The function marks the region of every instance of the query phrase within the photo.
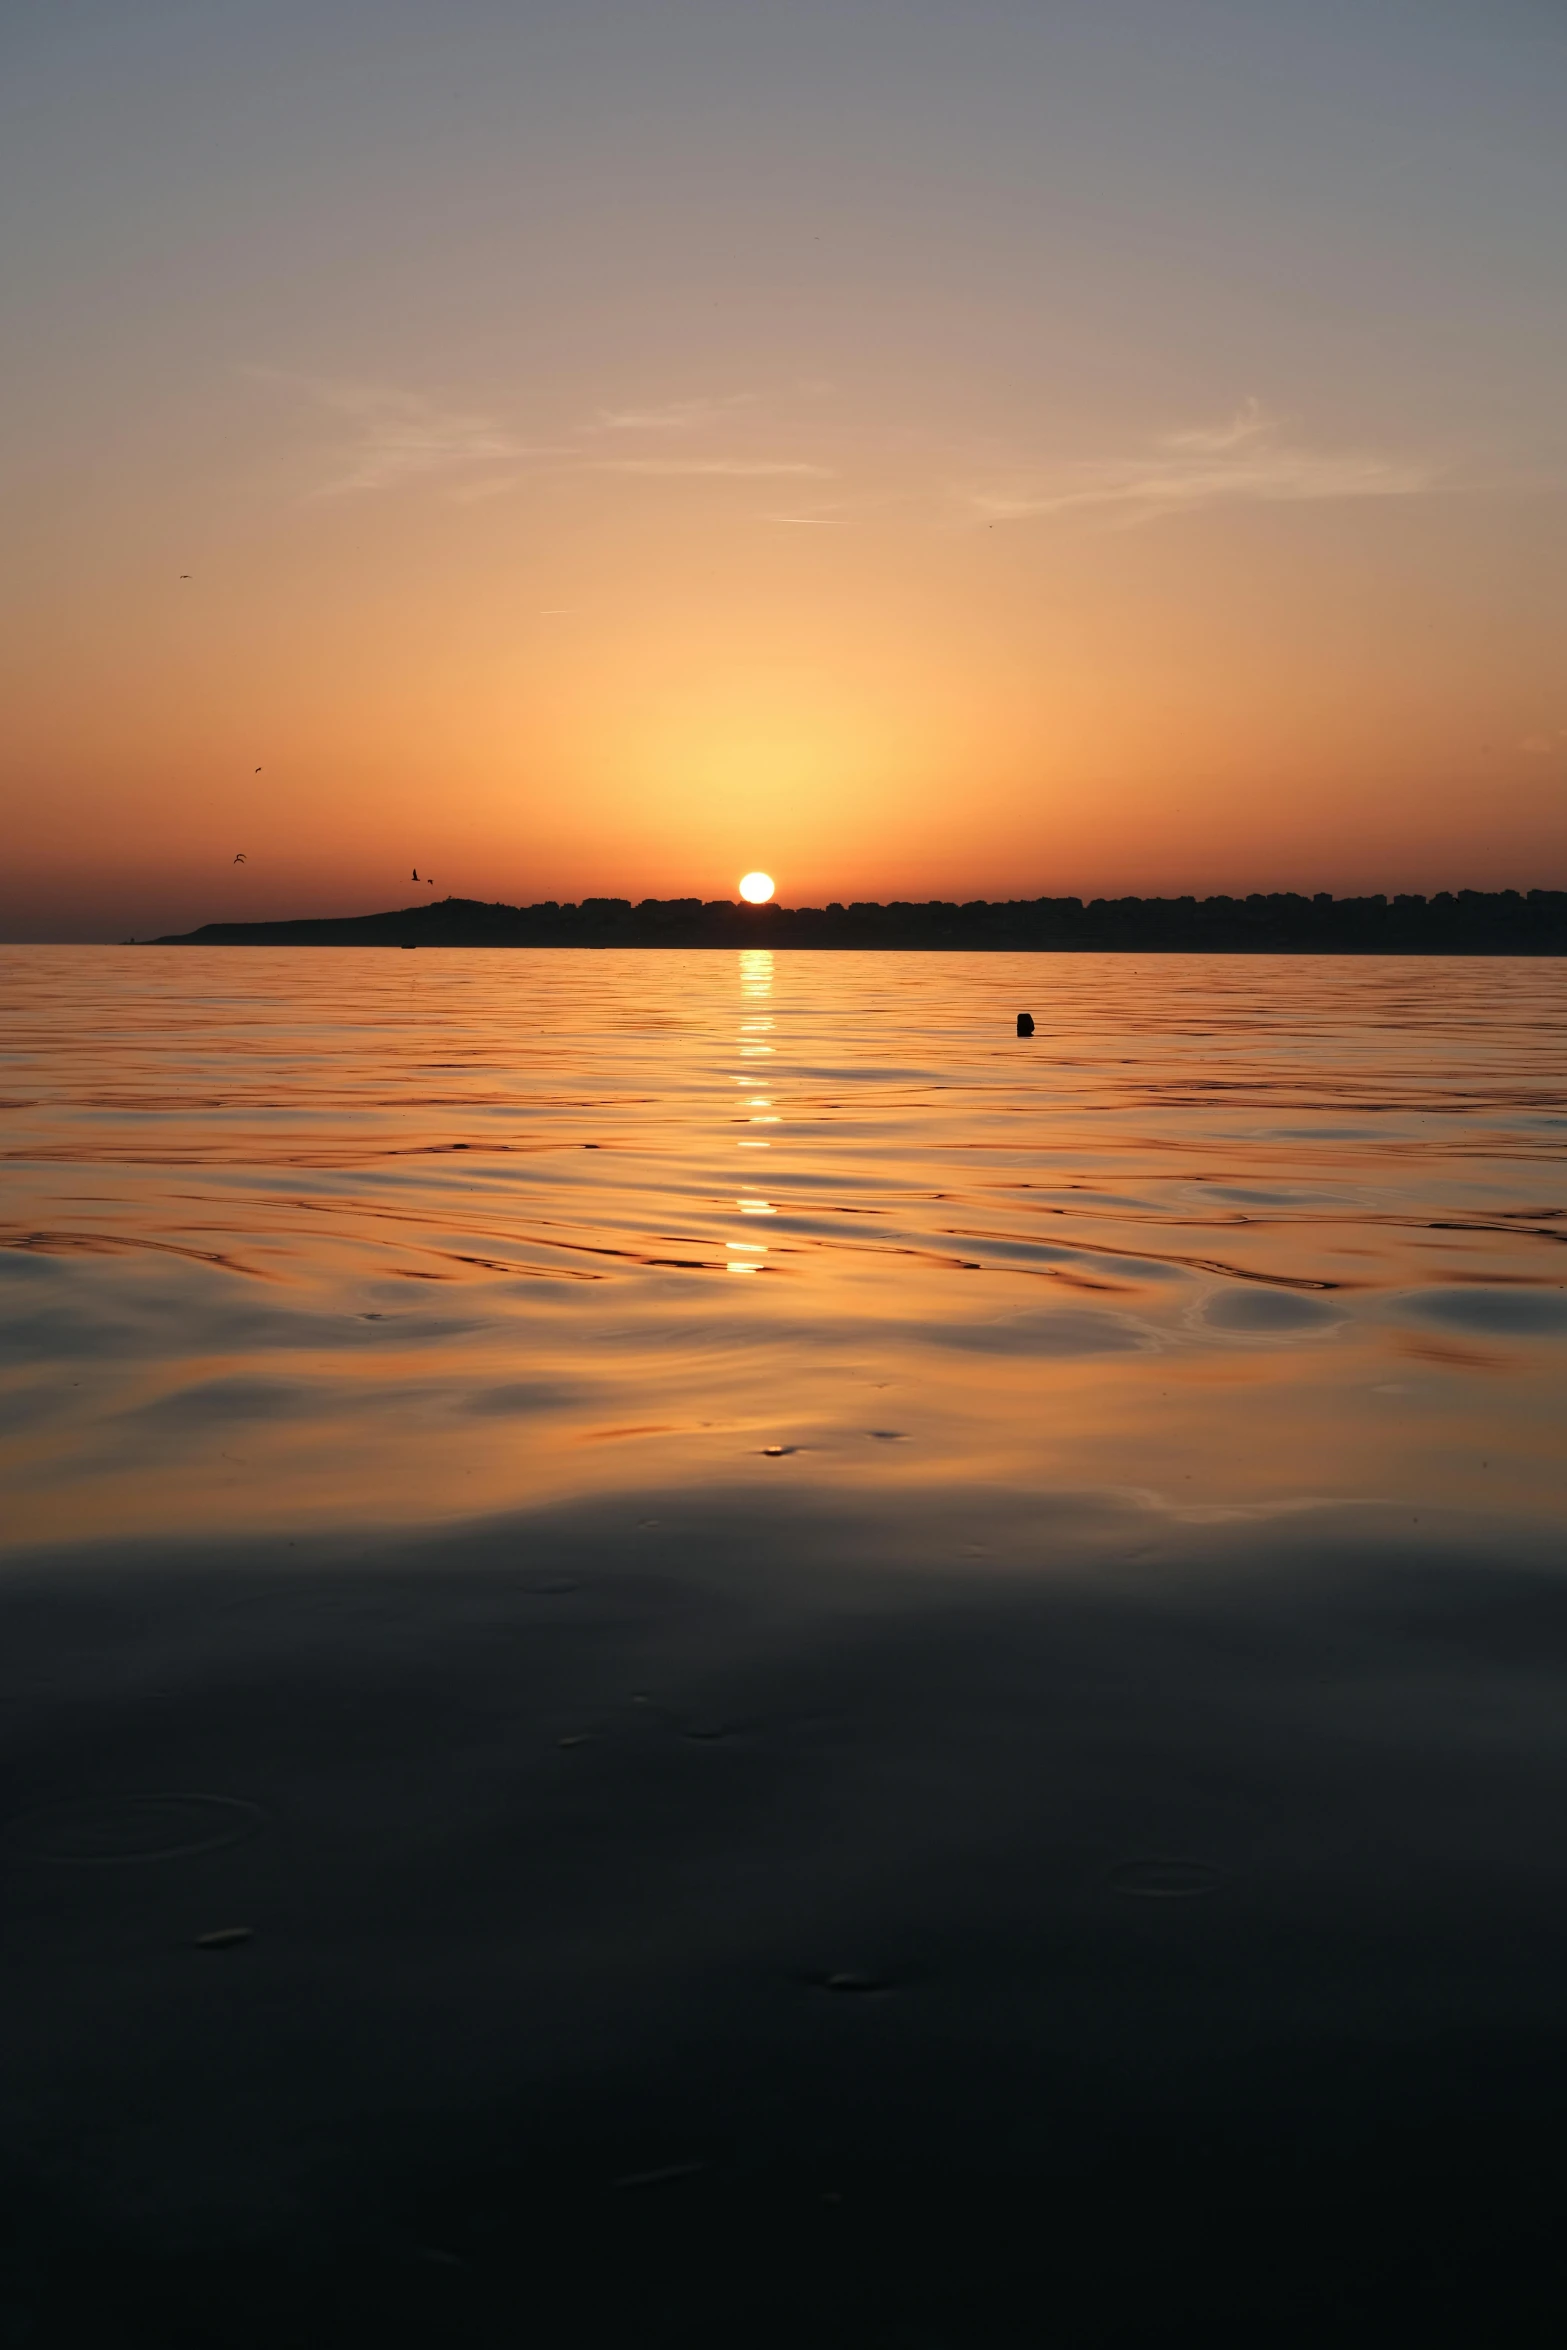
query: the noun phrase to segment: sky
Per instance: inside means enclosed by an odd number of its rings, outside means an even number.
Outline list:
[[[136,0],[0,1],[0,939],[114,939],[220,920],[371,910],[436,897],[732,896],[743,871],[771,871],[781,901],[1567,885],[1567,15],[1550,0],[698,0]]]

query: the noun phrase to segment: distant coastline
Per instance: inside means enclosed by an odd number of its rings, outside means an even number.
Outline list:
[[[192,946],[726,948],[755,946],[840,950],[1235,952],[1567,955],[1567,891],[1509,891],[1345,898],[1278,893],[1240,898],[1144,898],[835,904],[817,908],[682,899],[633,902],[612,898],[518,906],[453,898],[370,915],[261,922],[221,922],[139,943]]]

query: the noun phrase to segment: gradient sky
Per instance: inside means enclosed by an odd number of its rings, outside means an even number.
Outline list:
[[[444,896],[730,895],[747,867],[770,869],[784,899],[1567,885],[1567,31],[1559,0],[789,0],[374,0],[65,0],[44,8],[0,13],[0,595],[0,778],[6,805],[0,937],[117,937],[219,919],[407,904],[415,865]]]

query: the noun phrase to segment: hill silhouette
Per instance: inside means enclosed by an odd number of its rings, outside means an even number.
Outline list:
[[[901,902],[795,907],[686,899],[632,901],[610,897],[519,906],[454,898],[364,916],[220,923],[142,943],[208,945],[724,948],[759,946],[818,949],[1539,954],[1567,954],[1567,891],[1465,892],[1346,898],[1279,893],[1210,897]]]

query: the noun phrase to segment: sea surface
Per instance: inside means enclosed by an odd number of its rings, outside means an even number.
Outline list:
[[[4,1635],[0,2158],[12,2220],[6,2342],[625,2341],[935,2345],[1366,2339],[1459,2314],[1488,2341],[1554,2339],[1564,2312],[1557,2116],[1567,2087],[1567,964],[1547,959],[0,948],[0,1635]]]

